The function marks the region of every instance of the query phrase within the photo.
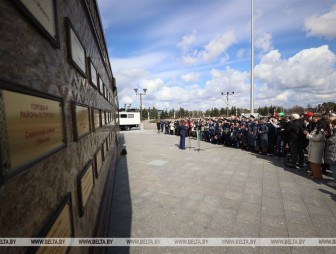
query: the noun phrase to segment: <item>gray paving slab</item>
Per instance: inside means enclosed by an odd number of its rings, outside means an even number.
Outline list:
[[[134,130],[121,132],[121,147],[126,147],[128,154],[121,156],[117,166],[111,214],[109,221],[109,237],[202,237],[206,238],[229,237],[315,237],[336,237],[336,190],[326,185],[324,181],[312,181],[303,170],[289,170],[284,167],[282,158],[262,156],[237,149],[224,147],[201,142],[201,151],[196,151],[197,141],[192,139],[186,142],[187,150],[178,150],[179,137],[157,133],[154,125],[145,124],[145,130]],[[327,247],[160,247],[124,247],[122,248],[108,248],[106,253],[332,253],[334,249]]]

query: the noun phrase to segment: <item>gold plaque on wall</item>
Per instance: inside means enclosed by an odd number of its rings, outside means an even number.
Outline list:
[[[106,121],[105,118],[105,111],[101,110],[100,111],[100,117],[102,126],[104,126]]]
[[[86,77],[86,70],[87,66],[86,57],[86,52],[84,47],[82,43],[79,38],[79,37],[69,19],[67,17],[66,19],[67,27],[68,27],[67,31],[68,41],[68,53],[70,62],[74,65],[82,76]]]
[[[97,72],[95,67],[92,62],[92,58],[90,61],[89,59],[90,67],[90,82],[96,89],[98,86],[98,81]]]
[[[100,127],[101,127],[101,119],[100,110],[98,109],[92,108],[92,112],[93,128],[94,131]]]
[[[90,133],[89,111],[89,107],[84,105],[73,102],[72,106],[73,114],[74,135],[74,139],[76,142],[80,138]]]
[[[12,0],[23,12],[41,32],[45,36],[52,42],[54,46],[59,47],[59,42],[57,24],[57,15],[56,4],[55,0],[33,0],[35,1],[27,0]]]
[[[4,165],[4,170],[3,175],[10,175],[15,173],[15,171],[20,171],[20,167],[36,162],[46,156],[51,154],[65,146],[63,124],[62,102],[57,100],[44,98],[6,90],[0,90],[0,105],[2,110],[0,110],[0,129],[0,138],[1,142],[0,144],[2,165]]]
[[[91,159],[89,162],[84,168],[78,177],[78,188],[79,200],[80,216],[83,216],[84,214],[87,202],[92,192],[94,185],[94,181],[93,164]]]
[[[70,238],[74,237],[74,230],[72,208],[71,195],[72,194],[68,193],[55,212],[54,212],[42,231],[38,236],[38,238]],[[29,250],[33,253],[60,253],[61,254],[69,252],[70,248],[69,246],[41,246],[34,252],[34,250]]]
[[[96,153],[94,157],[95,161],[95,167],[96,173],[96,177],[98,177],[98,176],[103,164],[102,147],[103,146],[100,146]]]
[[[99,90],[100,94],[104,96],[105,86],[105,85],[102,80],[100,76],[99,78]]]

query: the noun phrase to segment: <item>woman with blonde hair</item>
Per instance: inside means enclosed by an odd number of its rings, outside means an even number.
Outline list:
[[[317,124],[315,129],[310,133],[309,134],[307,130],[304,133],[309,141],[308,148],[308,159],[310,166],[311,173],[311,177],[315,179],[322,179],[322,165],[324,161],[324,151],[326,138],[330,136],[330,121],[324,118],[321,118],[321,119],[317,121]]]

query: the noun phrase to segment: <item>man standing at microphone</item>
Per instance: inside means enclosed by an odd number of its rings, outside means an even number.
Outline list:
[[[185,147],[185,139],[187,127],[185,126],[185,122],[186,121],[182,120],[180,122],[180,141],[179,148],[183,150],[187,149]]]

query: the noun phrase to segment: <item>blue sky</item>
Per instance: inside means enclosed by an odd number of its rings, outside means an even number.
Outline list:
[[[203,110],[215,107],[219,108],[227,106],[226,97],[220,93],[235,92],[229,99],[229,106],[244,108],[250,107],[251,0],[97,0],[106,38],[112,70],[117,81],[119,105],[130,104],[134,107],[139,107],[139,96],[135,95],[133,88],[147,89],[147,95],[143,97],[143,106],[167,109],[183,107],[190,110]],[[254,107],[274,105],[288,107],[299,105],[305,107],[309,104],[314,105],[327,101],[336,102],[336,1],[329,0],[254,0],[254,27],[255,63],[254,67],[255,97]]]

